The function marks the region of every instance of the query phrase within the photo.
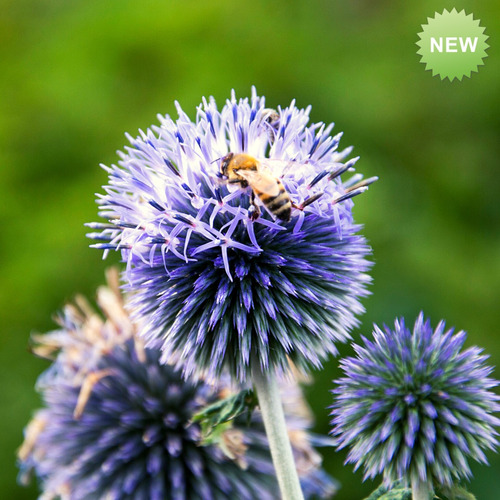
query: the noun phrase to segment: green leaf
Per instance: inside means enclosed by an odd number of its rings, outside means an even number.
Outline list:
[[[204,408],[193,416],[192,422],[201,424],[202,444],[211,444],[214,436],[217,441],[217,436],[232,425],[231,421],[247,412],[248,423],[251,417],[252,412],[257,405],[257,399],[252,389],[247,389],[218,401]]]
[[[389,487],[382,485],[373,492],[364,500],[411,500],[412,498],[411,489],[404,487],[397,483]]]

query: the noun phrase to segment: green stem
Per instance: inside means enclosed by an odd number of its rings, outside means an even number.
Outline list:
[[[303,497],[285,421],[279,390],[274,373],[270,371],[264,374],[258,360],[254,359],[252,367],[253,384],[258,397],[259,405],[261,411],[273,461],[282,497],[282,500],[303,500]]]
[[[424,482],[417,478],[413,478],[411,486],[412,486],[412,500],[431,500],[432,498],[431,494],[432,490],[428,482]]]

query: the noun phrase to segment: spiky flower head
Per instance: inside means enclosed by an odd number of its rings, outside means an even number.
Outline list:
[[[136,327],[125,314],[121,297],[104,288],[99,291],[99,304],[105,304],[106,321],[79,299],[79,307],[68,306],[60,318],[61,329],[48,335],[45,344],[43,336],[37,336],[39,354],[49,354],[54,349],[59,349],[53,364],[41,379],[40,389],[46,407],[37,412],[27,428],[24,442],[19,452],[20,480],[26,483],[33,471],[41,481],[43,498],[82,499],[106,498],[143,500],[156,499],[274,499],[278,488],[260,413],[255,411],[248,426],[244,415],[220,428],[210,442],[201,444],[200,426],[192,421],[193,415],[202,408],[228,395],[232,389],[226,382],[213,386],[202,381],[190,382],[184,380],[179,371],[170,365],[159,363],[159,351],[142,347],[132,332]],[[300,389],[296,385],[288,395],[296,395],[287,407],[289,431],[306,497],[327,498],[336,491],[336,482],[321,469],[321,458],[314,449],[308,432],[311,422],[304,406]]]
[[[291,360],[300,370],[319,365],[328,354],[337,352],[334,342],[345,341],[363,309],[358,299],[366,294],[369,249],[352,217],[352,197],[364,191],[374,178],[363,181],[359,173],[346,181],[340,181],[340,175],[352,170],[357,158],[346,160],[352,149],[338,150],[341,134],[330,136],[333,125],[309,124],[308,109],[298,109],[293,102],[285,109],[269,110],[254,89],[251,99],[236,100],[234,94],[219,111],[214,99],[203,100],[193,122],[177,103],[178,119],[159,115],[161,126],[153,126],[136,138],[128,137],[130,144],[120,155],[118,166],[104,167],[109,172],[109,183],[99,200],[101,216],[110,222],[105,224],[88,224],[101,232],[91,233],[89,237],[107,241],[94,247],[119,250],[127,265],[125,280],[135,294],[134,309],[139,317],[146,318],[143,333],[148,346],[162,348],[164,362],[174,360],[183,366],[184,374],[216,379],[225,369],[241,381],[247,379],[252,352],[264,368],[270,367],[278,372],[286,371]],[[228,153],[246,153],[258,161],[259,169],[272,178],[280,178],[292,204],[290,221],[281,220],[262,207],[258,216],[255,204],[260,203],[258,191],[278,196],[262,179],[235,184],[220,171]]]
[[[487,462],[483,449],[495,449],[497,443],[495,428],[500,422],[492,413],[499,411],[498,396],[490,390],[498,383],[489,377],[493,369],[485,364],[487,358],[478,347],[463,348],[466,337],[465,331],[446,330],[442,320],[434,331],[421,312],[412,330],[405,326],[404,319],[396,320],[393,330],[385,326],[383,330],[374,325],[373,341],[363,338],[364,346],[354,346],[357,356],[344,359],[340,363],[345,376],[336,381],[333,430],[339,448],[350,447],[347,461],[364,467],[366,477],[372,477],[383,473],[386,482],[402,479],[408,482],[415,480],[440,486],[451,486],[456,481],[471,476],[468,457],[483,463]]]

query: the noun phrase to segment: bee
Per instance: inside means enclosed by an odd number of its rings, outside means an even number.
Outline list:
[[[277,219],[284,222],[290,222],[292,214],[292,209],[303,210],[324,195],[325,191],[319,191],[307,197],[299,204],[294,203],[282,182],[270,169],[270,165],[277,161],[283,168],[283,160],[273,160],[269,159],[261,161],[245,153],[235,153],[231,152],[221,158],[219,179],[228,184],[236,184],[242,189],[251,188],[250,199],[251,206],[249,210],[252,220],[255,220],[262,214],[256,200],[257,197],[270,214]],[[344,192],[337,195],[334,199],[330,200],[330,204],[334,205],[358,195],[367,190],[369,186],[379,178],[358,179],[362,176],[355,176],[344,184]],[[338,164],[332,169],[326,169],[317,174],[306,187],[310,189],[316,185],[323,179],[330,181],[337,178],[344,173],[351,170],[358,158],[354,158],[343,164]],[[285,170],[291,166],[295,168],[307,167],[308,165],[288,160]]]
[[[275,176],[264,164],[248,154],[242,153],[237,154],[230,152],[221,159],[220,173],[228,184],[238,184],[242,189],[251,188],[250,200],[251,204],[252,219],[257,219],[261,213],[256,201],[257,196],[269,213],[281,221],[288,222],[291,218],[291,211],[293,204],[288,193],[280,179]]]
[[[275,141],[278,132],[280,121],[280,114],[275,110],[271,108],[264,109],[265,115],[264,113],[263,123],[268,129],[268,136],[269,144],[272,146]]]

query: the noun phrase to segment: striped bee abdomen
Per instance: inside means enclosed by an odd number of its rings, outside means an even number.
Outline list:
[[[268,191],[261,191],[254,187],[254,191],[269,212],[279,219],[288,222],[291,217],[291,210],[292,204],[289,195],[283,186],[283,185],[279,179],[273,179],[277,183],[274,187]]]

